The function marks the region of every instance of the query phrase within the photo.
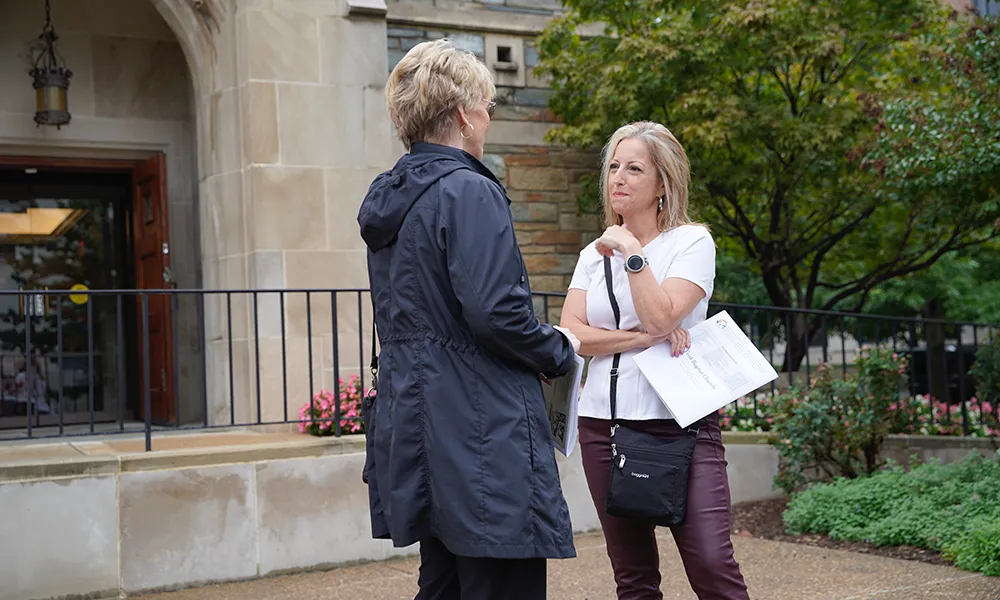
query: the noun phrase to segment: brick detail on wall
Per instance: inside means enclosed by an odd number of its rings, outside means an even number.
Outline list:
[[[501,146],[487,144],[484,161],[502,180],[508,190],[518,243],[530,276],[531,288],[537,292],[566,292],[581,250],[602,232],[601,218],[595,215],[580,215],[578,209],[581,177],[599,168],[597,153],[576,152],[559,148],[540,146]],[[535,309],[541,315],[547,308],[549,321],[558,321],[562,303],[560,299],[550,298],[546,301],[538,298]],[[500,169],[494,167],[499,163],[504,166]]]

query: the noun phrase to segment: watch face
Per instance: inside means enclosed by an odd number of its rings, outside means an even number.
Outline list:
[[[636,271],[642,268],[644,264],[644,261],[642,257],[637,255],[633,255],[628,258],[627,265],[630,270]]]

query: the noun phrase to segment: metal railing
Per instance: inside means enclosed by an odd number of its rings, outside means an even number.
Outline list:
[[[49,438],[144,433],[147,451],[156,432],[263,426],[321,427],[335,436],[361,422],[360,415],[350,414],[350,407],[370,385],[368,370],[371,348],[371,299],[367,289],[286,289],[178,290],[0,291],[0,358],[0,389],[4,390],[0,413],[0,440]],[[78,358],[80,351],[87,357],[86,380],[67,387],[67,358]],[[337,402],[321,417],[313,413],[330,394],[338,398],[352,389],[345,403]]]
[[[363,430],[359,402],[370,386],[371,303],[368,289],[242,289],[234,290],[188,290],[0,291],[0,440],[52,438],[141,433],[148,451],[159,432],[265,426],[286,427],[334,436]],[[952,407],[957,407],[962,434],[977,424],[968,407],[976,385],[967,374],[978,347],[996,336],[999,325],[729,304],[711,304],[710,314],[726,309],[780,373],[779,379],[742,401],[760,419],[758,397],[811,382],[820,362],[848,377],[860,349],[867,344],[888,347],[910,356],[907,395],[933,396],[947,408],[941,418],[953,420]],[[535,293],[535,309],[542,321],[557,322],[564,294]]]
[[[855,372],[854,363],[864,347],[877,347],[889,349],[907,358],[906,387],[900,390],[900,398],[916,398],[921,402],[929,425],[935,425],[935,431],[968,435],[976,429],[1000,434],[1000,402],[983,402],[976,398],[975,382],[969,373],[980,347],[995,339],[1000,330],[1000,324],[802,309],[710,302],[708,316],[726,310],[779,373],[778,379],[726,407],[722,413],[733,418],[747,416],[762,426],[769,415],[760,407],[762,402],[794,387],[808,388],[815,378],[819,365],[834,369],[845,379]],[[552,306],[560,306],[565,294],[544,293],[535,306],[549,320],[559,318]]]

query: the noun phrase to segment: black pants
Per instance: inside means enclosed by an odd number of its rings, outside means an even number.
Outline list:
[[[453,555],[437,538],[420,541],[421,562],[418,581],[419,589],[416,600],[546,600],[546,558],[518,559],[471,558]]]

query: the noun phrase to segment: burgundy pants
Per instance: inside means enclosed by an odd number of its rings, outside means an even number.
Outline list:
[[[735,560],[730,535],[730,496],[723,445],[717,417],[710,417],[700,427],[689,473],[688,496],[685,521],[671,530],[681,556],[690,585],[700,600],[749,600],[747,589],[738,564]],[[611,465],[610,421],[581,417],[579,421],[579,434],[584,470],[603,530],[616,581],[618,600],[661,600],[659,557],[654,525],[642,521],[608,515],[604,510]],[[687,435],[673,420],[651,420],[647,421],[620,421],[629,427],[669,439]]]

